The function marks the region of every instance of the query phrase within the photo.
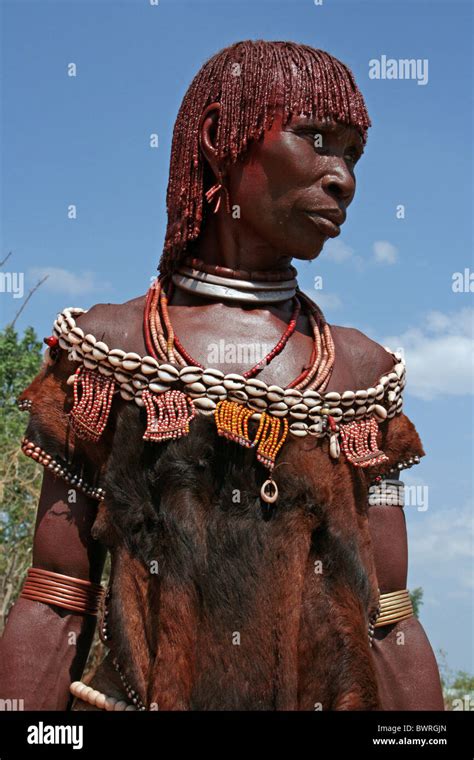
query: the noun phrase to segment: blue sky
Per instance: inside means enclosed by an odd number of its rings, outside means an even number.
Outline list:
[[[41,337],[49,334],[57,311],[70,304],[87,308],[97,302],[122,302],[145,292],[160,256],[165,224],[165,197],[172,126],[185,89],[204,60],[225,45],[246,38],[289,39],[327,50],[350,65],[366,99],[373,124],[365,154],[357,168],[358,191],[342,233],[314,263],[299,266],[300,282],[321,305],[330,323],[355,326],[384,345],[404,350],[408,376],[404,409],[416,425],[428,454],[420,465],[405,473],[406,483],[428,487],[428,510],[406,506],[410,553],[409,587],[424,587],[423,622],[435,650],[445,649],[451,667],[474,671],[472,652],[473,363],[472,292],[452,292],[452,274],[474,269],[472,254],[472,8],[469,2],[371,2],[327,0],[317,7],[312,0],[266,0],[217,2],[162,0],[154,7],[146,0],[14,1],[2,5],[2,71],[1,258],[13,251],[4,271],[24,273],[25,294],[47,270],[51,276],[30,301],[16,326],[34,325]],[[369,61],[384,56],[395,59],[412,58],[428,61],[428,81],[369,79]],[[0,293],[1,325],[12,319],[21,302],[9,291]],[[67,205],[77,204],[78,219],[67,219]],[[323,276],[323,290],[311,290],[315,275]],[[159,149],[149,148],[149,134],[159,135]],[[78,76],[68,78],[66,68],[74,61]],[[405,219],[395,216],[398,204],[405,205]]]

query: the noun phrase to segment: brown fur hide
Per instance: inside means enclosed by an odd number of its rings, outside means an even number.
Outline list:
[[[113,577],[109,619],[114,653],[145,703],[161,709],[223,710],[352,710],[377,708],[377,688],[367,636],[368,617],[376,605],[377,586],[371,554],[366,509],[365,475],[342,460],[336,463],[328,456],[327,441],[288,441],[282,450],[275,475],[281,492],[276,507],[270,514],[257,495],[268,472],[256,461],[253,452],[218,437],[212,418],[200,417],[192,422],[189,436],[163,445],[143,441],[144,411],[125,403],[119,414],[113,449],[107,468],[105,483],[108,497],[96,521],[93,534],[110,546],[113,558]]]
[[[163,444],[144,442],[145,411],[118,398],[105,433],[98,445],[80,441],[71,435],[67,415],[73,399],[65,378],[75,369],[62,351],[60,361],[44,369],[20,396],[34,401],[26,435],[50,453],[79,466],[88,480],[97,478],[108,494],[95,522],[94,535],[111,549],[113,570],[109,623],[112,651],[145,704],[161,709],[223,710],[368,710],[378,708],[377,684],[367,637],[368,617],[376,605],[377,587],[367,520],[367,488],[376,473],[387,473],[401,460],[424,452],[414,426],[403,413],[381,425],[380,446],[390,458],[388,464],[362,469],[329,458],[327,440],[288,440],[280,453],[275,475],[281,493],[275,508],[270,514],[260,501],[259,490],[268,472],[256,462],[254,453],[218,437],[212,417],[193,420],[189,437]]]

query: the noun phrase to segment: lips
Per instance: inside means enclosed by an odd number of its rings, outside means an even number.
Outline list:
[[[329,237],[337,237],[340,233],[340,226],[345,221],[346,215],[341,209],[331,210],[305,211],[305,213],[323,233],[325,235]]]
[[[323,209],[306,210],[306,214],[307,213],[314,216],[319,216],[324,218],[330,221],[339,226],[340,226],[345,222],[346,216],[346,211],[338,207],[333,207],[331,208]]]

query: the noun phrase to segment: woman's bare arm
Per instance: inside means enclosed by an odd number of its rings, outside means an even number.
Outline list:
[[[3,636],[0,640],[0,700],[23,700],[22,710],[66,710],[70,701],[69,684],[80,678],[87,659],[97,619],[89,615],[76,614],[59,607],[23,598],[19,598],[10,612]],[[97,502],[45,470],[38,507],[33,547],[33,566],[83,579],[100,582],[105,558],[105,548],[91,537],[91,530],[97,511]]]
[[[383,710],[444,710],[444,704],[438,668],[431,645],[421,624],[415,616],[396,623],[376,629],[372,651],[378,679],[380,697]],[[408,552],[406,525],[403,508],[396,506],[370,506],[369,511],[369,522],[378,581],[381,592],[386,593],[405,589],[407,582]]]

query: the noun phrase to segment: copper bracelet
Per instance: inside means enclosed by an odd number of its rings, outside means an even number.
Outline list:
[[[377,628],[392,624],[414,616],[414,611],[409,592],[406,588],[398,591],[381,594],[379,602],[380,608],[380,613],[374,627]]]
[[[28,571],[20,596],[32,600],[61,607],[79,613],[97,615],[104,592],[103,588],[100,584],[50,571],[40,568],[30,567]]]

